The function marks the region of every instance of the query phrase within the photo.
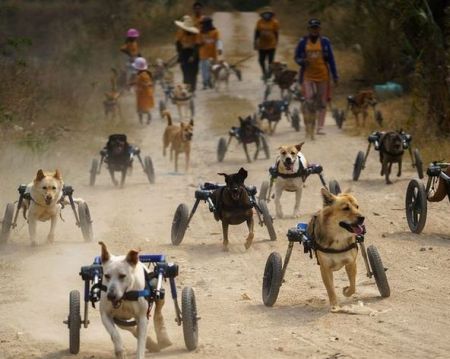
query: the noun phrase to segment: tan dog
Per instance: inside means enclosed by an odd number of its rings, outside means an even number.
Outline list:
[[[189,85],[185,84],[177,84],[173,89],[172,94],[172,98],[171,96],[173,102],[177,107],[180,120],[182,121],[185,119],[191,119],[193,116],[193,108],[192,103],[193,105],[192,93],[190,90]]]
[[[349,286],[344,287],[343,292],[344,296],[349,297],[355,293],[356,289],[355,285],[357,269],[356,260],[358,252],[355,235],[364,233],[364,218],[359,209],[358,203],[355,197],[345,193],[335,196],[322,187],[323,207],[312,219],[308,226],[308,232],[315,242],[317,259],[320,265],[321,276],[327,291],[331,307],[331,311],[339,311],[339,307],[335,291],[333,279],[333,272],[338,271],[344,266],[349,279]],[[330,254],[330,250],[335,252]]]
[[[103,101],[105,117],[106,119],[111,118],[113,121],[117,115],[122,120],[121,106],[120,108],[119,97],[121,96],[121,92],[117,91],[117,81],[118,75],[117,70],[113,68],[112,70],[111,85],[111,91],[104,93],[106,99]]]
[[[155,310],[153,318],[157,339],[157,343],[152,340],[151,336],[147,334],[150,310],[148,300],[144,297],[138,297],[137,300],[125,300],[124,297],[127,292],[136,291],[141,291],[146,288],[145,275],[148,271],[146,267],[139,260],[138,250],[130,250],[126,256],[115,256],[110,254],[106,246],[103,242],[98,242],[101,246],[101,256],[104,278],[103,283],[106,287],[106,294],[101,296],[100,303],[100,313],[103,324],[105,328],[108,332],[113,342],[115,351],[115,357],[120,359],[125,358],[123,343],[117,327],[118,326],[122,329],[130,331],[137,339],[137,346],[136,359],[145,359],[145,348],[152,352],[156,352],[171,345],[172,344],[167,334],[162,311],[164,300],[155,300]],[[127,321],[132,319],[136,320],[136,326],[121,326],[118,321]]]
[[[348,103],[347,108],[350,109],[354,116],[356,121],[356,124],[359,128],[360,122],[359,118],[362,113],[362,126],[364,127],[366,123],[366,120],[368,116],[368,110],[369,106],[375,106],[377,102],[375,95],[373,90],[364,90],[359,92],[356,96],[350,96],[348,99]]]
[[[189,169],[190,155],[191,146],[191,142],[193,135],[193,129],[194,123],[192,119],[188,124],[181,122],[179,126],[173,124],[171,116],[169,112],[165,111],[163,114],[164,118],[166,118],[168,124],[164,132],[163,137],[163,154],[165,157],[167,148],[170,144],[170,160],[172,160],[174,155],[175,168],[175,172],[178,172],[178,157],[180,153],[184,153],[186,157],[186,163],[185,167],[186,173]]]
[[[307,166],[307,162],[305,156],[300,152],[304,142],[296,145],[284,145],[279,148],[279,154],[276,160],[276,165],[277,175],[275,183],[275,200],[276,214],[277,218],[283,218],[283,214],[280,200],[282,195],[283,191],[295,192],[295,203],[293,216],[298,218],[304,180],[304,172]]]

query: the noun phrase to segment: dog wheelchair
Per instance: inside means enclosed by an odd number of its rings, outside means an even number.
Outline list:
[[[358,181],[362,170],[364,169],[370,150],[373,144],[376,151],[380,151],[381,145],[381,141],[382,137],[386,132],[375,131],[368,136],[368,145],[366,153],[359,151],[356,157],[353,168],[353,172],[352,177],[353,181]],[[416,168],[419,178],[424,178],[423,169],[423,164],[421,156],[419,151],[417,148],[413,151],[411,147],[412,137],[411,135],[403,131],[400,131],[399,134],[401,138],[403,150],[408,150],[411,158],[413,168]]]
[[[250,163],[251,159],[248,150],[248,145],[252,143],[256,143],[256,151],[254,155],[254,160],[257,160],[261,146],[267,159],[270,159],[270,152],[266,137],[265,137],[264,133],[255,123],[255,118],[248,117],[245,119],[240,118],[241,123],[241,127],[232,127],[229,131],[229,137],[227,141],[224,137],[220,137],[217,149],[217,156],[218,162],[222,162],[233,138],[237,140],[239,144],[243,144],[244,151],[248,162]]]
[[[132,145],[127,142],[127,136],[123,134],[114,134],[109,136],[107,144],[100,152],[100,162],[95,158],[92,160],[90,172],[90,186],[94,186],[96,181],[96,177],[100,174],[101,170],[102,164],[106,163],[114,185],[118,185],[118,183],[114,176],[114,172],[122,172],[121,186],[123,186],[127,172],[131,172],[134,157],[137,157],[151,185],[155,183],[155,173],[153,163],[150,156],[145,156],[143,161],[140,154],[141,152],[138,147]]]
[[[350,111],[354,106],[358,106],[354,95],[349,95],[347,98],[347,104],[346,111],[335,107],[330,102],[332,116],[338,128],[342,129],[343,124],[346,120],[349,109]],[[377,102],[374,101],[369,104],[372,108],[373,112],[373,117],[378,125],[382,126],[384,119],[383,115],[381,111],[376,109]]]
[[[144,295],[149,304],[149,314],[154,302],[165,298],[165,290],[163,287],[163,281],[169,280],[171,295],[174,302],[176,316],[175,320],[178,325],[183,327],[184,340],[187,349],[191,351],[196,349],[198,344],[198,321],[196,301],[193,289],[189,287],[184,287],[182,291],[181,300],[181,309],[178,302],[177,291],[175,279],[178,275],[179,268],[177,264],[167,262],[164,255],[143,254],[145,255],[139,255],[140,262],[148,264],[149,272],[146,278],[146,287]],[[103,274],[103,270],[100,256],[95,258],[92,265],[82,267],[79,274],[84,282],[84,313],[81,317],[80,304],[80,292],[77,290],[72,290],[69,295],[69,313],[67,319],[63,322],[68,325],[69,333],[69,345],[70,353],[77,354],[80,348],[80,334],[81,326],[87,329],[90,323],[89,316],[89,303],[94,309],[96,303],[99,302],[103,291],[106,287],[102,284]],[[115,323],[120,326],[132,327],[137,325],[135,320],[124,320],[114,318]],[[139,292],[128,292],[130,298],[126,300],[137,300],[139,296]]]
[[[425,225],[427,216],[427,202],[437,202],[441,201],[447,196],[450,202],[450,163],[436,161],[431,163],[427,170],[428,179],[425,187],[422,181],[413,178],[409,183],[406,193],[405,205],[407,222],[411,232],[419,234],[421,233]]]
[[[263,181],[260,188],[259,197],[259,201],[263,200],[268,203],[273,198],[272,189],[277,177],[283,177],[289,178],[298,177],[302,177],[304,182],[305,182],[308,177],[313,174],[317,174],[323,186],[333,194],[336,195],[340,193],[341,189],[339,183],[335,180],[331,180],[327,186],[323,173],[323,167],[319,164],[312,164],[304,168],[300,166],[298,173],[292,174],[280,174],[277,169],[278,163],[269,168],[269,174],[270,178],[269,181]]]
[[[62,196],[59,202],[64,210],[64,208],[67,203],[69,203],[74,215],[77,226],[81,229],[82,235],[85,241],[92,241],[93,237],[92,222],[89,208],[86,202],[75,203],[73,196],[74,190],[72,186],[64,185],[62,192]],[[18,187],[19,197],[18,202],[12,203],[8,203],[5,210],[3,219],[1,222],[0,243],[5,243],[9,240],[12,230],[17,227],[17,222],[20,211],[25,200],[32,201],[31,195],[27,190],[27,185],[22,184]]]
[[[159,102],[159,112],[162,119],[164,118],[163,114],[167,109],[169,102],[175,105],[177,100],[189,101],[189,107],[191,114],[192,119],[195,115],[195,105],[194,100],[192,92],[189,97],[181,99],[177,99],[174,93],[175,88],[173,84],[162,80],[161,84],[164,96]]]
[[[179,245],[183,239],[186,231],[201,201],[207,203],[210,211],[216,215],[218,214],[218,208],[213,202],[212,195],[215,190],[225,187],[225,184],[217,184],[206,182],[195,191],[195,202],[193,208],[189,212],[189,207],[183,203],[177,207],[173,220],[171,230],[171,240],[173,245]],[[268,231],[269,236],[272,241],[276,240],[276,233],[273,224],[273,219],[270,214],[267,205],[264,200],[257,202],[255,197],[257,192],[256,186],[245,186],[247,193],[250,198],[251,205],[256,211],[260,227],[261,226],[265,225]]]
[[[289,101],[285,100],[265,100],[264,102],[258,105],[258,111],[257,115],[260,120],[267,120],[269,123],[270,133],[273,134],[278,123],[281,119],[283,113],[287,119],[291,124],[291,125],[297,132],[300,131],[301,124],[300,123],[300,112],[296,107],[292,112],[290,109]],[[272,129],[272,123],[275,123],[273,127]]]
[[[281,256],[278,252],[272,252],[267,259],[264,271],[262,290],[262,296],[263,302],[266,306],[270,307],[274,305],[277,299],[281,285],[285,282],[285,273],[291,257],[294,243],[298,243],[303,246],[303,252],[309,255],[311,260],[313,257],[313,252],[319,250],[313,237],[307,233],[308,224],[304,223],[299,223],[296,227],[289,229],[287,233],[288,247],[283,264]],[[386,274],[387,268],[384,267],[378,251],[376,247],[371,244],[366,250],[364,237],[365,228],[363,234],[356,234],[356,242],[359,246],[366,267],[367,277],[371,278],[374,277],[377,286],[381,297],[385,298],[390,296],[390,289]]]

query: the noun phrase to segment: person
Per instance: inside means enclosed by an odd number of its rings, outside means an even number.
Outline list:
[[[125,42],[120,48],[120,51],[127,55],[126,67],[127,77],[127,83],[129,83],[134,73],[133,64],[135,59],[140,56],[139,48],[137,40],[139,38],[140,34],[138,30],[133,28],[127,30]]]
[[[319,19],[310,19],[308,23],[308,28],[309,34],[300,39],[295,52],[295,61],[301,67],[300,74],[300,80],[306,101],[312,101],[316,95],[320,100],[320,109],[318,115],[318,119],[317,134],[324,134],[323,130],[326,112],[326,106],[331,97],[330,84],[330,76],[336,85],[338,84],[338,76],[332,48],[330,40],[326,37],[320,35],[321,23]]]
[[[154,107],[153,81],[151,73],[148,70],[148,65],[146,59],[142,57],[137,57],[133,63],[133,67],[137,72],[136,76],[134,80],[130,85],[134,85],[135,87],[137,110],[139,118],[139,122],[143,125],[143,116],[147,114],[147,124],[151,123],[151,111]]]
[[[195,27],[191,16],[185,15],[181,21],[175,21],[175,23],[179,28],[176,34],[176,48],[178,55],[178,59],[183,75],[183,82],[189,86],[191,92],[195,92],[199,65],[199,30]]]
[[[260,13],[260,18],[256,25],[254,36],[254,49],[258,51],[259,57],[259,63],[261,67],[264,81],[270,77],[270,65],[273,63],[279,36],[279,23],[273,11],[270,7],[265,7]]]
[[[199,42],[200,46],[199,51],[200,67],[202,76],[203,84],[203,89],[205,89],[212,86],[210,76],[210,72],[211,60],[216,62],[218,56],[222,55],[222,43],[219,36],[219,31],[214,27],[212,18],[206,16],[201,19],[201,30],[199,36]]]
[[[196,3],[195,1],[192,7],[193,11],[193,16],[194,26],[198,28],[200,31],[201,27],[201,21],[204,15],[203,13],[204,9],[204,7],[202,3],[197,1]]]

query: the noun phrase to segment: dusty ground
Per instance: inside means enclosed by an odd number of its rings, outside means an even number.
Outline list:
[[[149,127],[140,127],[135,117],[132,96],[123,100],[128,114],[124,124],[97,123],[95,132],[89,131],[82,143],[71,141],[55,154],[37,158],[28,156],[20,149],[4,154],[0,161],[2,185],[0,199],[1,204],[15,200],[17,184],[30,180],[40,166],[49,169],[61,167],[65,178],[89,204],[94,221],[95,243],[84,243],[68,209],[64,210],[65,223],[58,224],[56,244],[45,244],[46,225],[40,225],[41,245],[31,249],[23,219],[7,245],[0,249],[0,358],[68,358],[68,331],[62,322],[68,314],[68,291],[83,288],[78,274],[80,266],[89,264],[99,252],[97,240],[104,240],[114,253],[123,253],[130,248],[140,247],[146,253],[165,253],[181,267],[179,286],[189,285],[195,288],[200,317],[200,340],[198,349],[190,354],[185,349],[181,329],[173,322],[174,314],[172,303],[168,300],[165,309],[167,325],[174,345],[163,352],[148,357],[246,358],[293,357],[334,358],[443,358],[449,356],[450,346],[448,327],[450,312],[448,308],[450,251],[448,213],[448,203],[432,204],[424,233],[419,236],[409,233],[404,214],[404,195],[409,179],[415,176],[407,158],[404,175],[389,187],[378,174],[379,168],[376,154],[372,154],[359,182],[351,182],[352,164],[358,150],[365,150],[365,139],[345,136],[328,120],[327,135],[305,144],[304,153],[310,162],[322,163],[327,179],[336,178],[343,188],[351,188],[359,200],[367,219],[367,244],[376,244],[386,266],[392,294],[390,298],[381,300],[374,282],[365,278],[362,258],[358,259],[357,295],[345,300],[340,294],[347,281],[344,272],[336,274],[336,286],[344,305],[364,305],[358,315],[331,314],[317,265],[299,250],[295,251],[276,305],[266,309],[261,300],[262,275],[267,256],[274,250],[284,254],[287,246],[284,233],[298,220],[288,219],[274,221],[279,240],[271,243],[264,227],[256,228],[256,241],[249,251],[244,250],[245,226],[232,228],[229,253],[221,252],[221,229],[205,206],[200,207],[181,245],[174,248],[170,242],[170,229],[173,213],[180,202],[192,205],[195,185],[203,181],[221,181],[216,172],[232,172],[243,166],[249,170],[248,184],[259,185],[265,179],[272,160],[261,160],[246,165],[242,149],[233,145],[222,165],[217,163],[215,150],[219,136],[225,135],[238,116],[253,112],[263,94],[255,58],[243,64],[244,82],[232,80],[229,92],[198,91],[191,172],[175,176],[172,163],[162,157],[161,140],[164,125],[157,116]],[[102,146],[108,132],[127,129],[130,140],[153,158],[157,173],[157,183],[150,187],[138,165],[123,190],[114,188],[105,172],[100,176],[94,189],[87,185],[90,160]],[[224,31],[225,46],[232,59],[249,54],[255,14],[216,14],[217,26]],[[111,358],[113,351],[112,344],[100,321],[97,310],[91,310],[91,326],[82,332],[80,358]],[[306,221],[321,205],[319,179],[311,176],[304,191],[301,220]],[[294,133],[284,119],[270,142],[273,158],[278,145],[303,141],[304,133]],[[131,357],[134,353],[135,340],[124,332],[126,348]],[[293,198],[287,194],[283,201],[286,214],[293,208]],[[283,38],[283,46],[292,46],[291,39]]]

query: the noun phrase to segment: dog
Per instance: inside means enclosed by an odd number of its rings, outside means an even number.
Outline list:
[[[282,100],[267,100],[258,105],[259,111],[259,121],[268,120],[268,132],[271,136],[275,132],[277,125],[281,119],[283,114],[287,114],[288,109],[289,105],[288,101]]]
[[[185,84],[176,84],[172,91],[171,97],[172,101],[177,107],[178,113],[181,122],[185,119],[190,119],[194,116],[193,105],[193,95],[190,90],[189,85]]]
[[[167,148],[170,144],[170,160],[172,160],[174,155],[175,168],[175,172],[178,172],[178,157],[180,153],[184,153],[186,158],[185,169],[186,173],[189,170],[190,160],[191,143],[193,135],[194,122],[192,118],[188,124],[181,122],[179,126],[173,124],[172,118],[169,112],[165,111],[163,114],[165,119],[167,120],[167,126],[164,132],[163,137],[163,154],[165,157]]]
[[[295,192],[295,204],[293,214],[294,218],[299,217],[299,210],[305,178],[305,171],[308,165],[306,159],[302,153],[300,152],[304,143],[302,143],[295,145],[284,145],[278,148],[279,154],[276,160],[275,166],[276,170],[275,193],[274,194],[275,199],[276,215],[279,218],[283,218],[282,206],[280,201],[283,191],[291,192]]]
[[[244,182],[247,177],[248,173],[243,167],[238,172],[230,175],[223,173],[217,173],[225,177],[226,186],[219,189],[215,190],[212,196],[212,200],[216,207],[215,218],[217,220],[221,220],[223,232],[223,250],[228,252],[228,246],[229,242],[228,237],[228,229],[229,225],[237,225],[246,222],[248,227],[249,233],[246,239],[245,245],[245,249],[249,249],[251,247],[254,237],[254,231],[253,208],[247,191]]]
[[[60,216],[60,213],[63,206],[70,203],[63,201],[63,190],[64,184],[61,173],[58,169],[53,172],[45,172],[41,169],[39,169],[34,180],[26,186],[25,195],[22,205],[23,215],[28,222],[29,235],[32,246],[37,245],[36,238],[37,221],[44,222],[50,220],[50,231],[47,237],[47,242],[54,243],[54,235],[57,221]],[[74,202],[78,204],[84,201],[79,198],[73,198]]]
[[[132,164],[132,160],[131,155],[132,147],[127,141],[126,135],[122,134],[114,134],[109,136],[108,142],[104,148],[101,152],[101,154],[108,166],[108,170],[112,181],[115,186],[118,186],[119,184],[115,177],[115,172],[117,171],[121,173],[120,187],[124,187],[127,171],[131,169]]]
[[[431,188],[429,192],[427,197],[428,201],[433,202],[437,202],[442,201],[448,195],[450,199],[450,195],[447,189],[448,188],[448,184],[445,178],[439,177],[438,182],[437,188]],[[446,174],[448,176],[450,176],[450,166],[442,170],[442,172]]]
[[[111,82],[111,90],[104,93],[105,97],[103,102],[105,117],[105,119],[111,118],[113,120],[118,116],[122,120],[122,116],[121,109],[119,101],[119,97],[121,96],[121,92],[117,90],[117,80],[119,75],[116,69],[111,69],[112,73]]]
[[[139,260],[138,250],[130,250],[126,256],[115,256],[110,254],[104,242],[98,242],[101,246],[101,258],[104,276],[103,281],[106,293],[100,297],[100,314],[103,325],[111,337],[114,345],[115,357],[120,359],[125,358],[123,343],[117,327],[131,332],[137,339],[137,359],[145,359],[145,348],[152,352],[156,352],[172,344],[168,336],[162,313],[164,300],[156,300],[153,320],[157,339],[155,343],[149,334],[147,337],[147,330],[150,312],[149,302],[143,297],[139,297],[135,300],[123,300],[125,293],[132,291],[143,291],[146,287],[146,274],[148,270]],[[126,326],[120,324],[134,318],[137,324],[133,326]]]
[[[212,82],[210,87],[214,87],[218,92],[220,88],[220,84],[224,84],[227,90],[229,89],[229,80],[231,73],[234,73],[240,82],[242,79],[242,75],[240,70],[223,60],[216,60],[210,59],[210,68],[211,80]]]
[[[254,160],[257,159],[262,146],[261,139],[261,133],[263,132],[260,128],[256,123],[256,119],[251,116],[247,116],[246,118],[239,117],[240,127],[232,127],[230,132],[236,134],[240,142],[242,143],[247,160],[250,164],[251,160],[248,150],[248,144],[254,142],[255,142],[256,146],[256,151],[254,155]]]
[[[356,260],[358,252],[355,235],[365,233],[364,222],[364,216],[361,214],[357,200],[353,195],[345,193],[335,196],[323,187],[321,191],[323,202],[323,207],[311,220],[308,226],[308,233],[315,242],[315,250],[323,282],[327,291],[332,312],[337,312],[340,308],[336,296],[333,279],[333,272],[337,271],[345,267],[349,280],[349,286],[344,287],[343,292],[344,296],[349,297],[355,293],[356,289],[356,279],[357,267]]]
[[[289,92],[291,87],[294,83],[298,73],[296,71],[288,69],[287,63],[283,63],[276,61],[269,66],[270,73],[273,75],[273,82],[279,86],[281,94],[281,98],[286,98],[286,92]]]
[[[317,114],[321,110],[322,106],[321,100],[318,92],[315,90],[311,99],[307,100],[303,98],[302,105],[301,107],[305,126],[306,138],[310,137],[311,141],[315,139],[315,133]]]
[[[349,96],[347,100],[347,110],[350,110],[354,115],[357,127],[360,127],[360,120],[359,118],[362,114],[362,127],[365,127],[368,114],[368,110],[369,106],[373,107],[378,103],[375,96],[374,91],[369,89],[370,90],[365,90],[359,91],[356,96]],[[378,118],[376,122],[380,122],[380,118]]]
[[[380,134],[379,146],[380,160],[382,166],[380,175],[385,177],[386,184],[392,184],[392,182],[389,178],[391,171],[393,163],[398,163],[398,168],[397,177],[401,177],[402,167],[402,159],[404,151],[402,134],[401,136],[402,131],[388,131]]]

